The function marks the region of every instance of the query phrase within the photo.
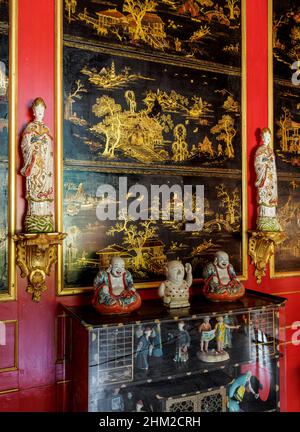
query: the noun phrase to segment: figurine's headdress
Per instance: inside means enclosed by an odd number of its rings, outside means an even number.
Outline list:
[[[264,128],[263,128],[261,132],[261,136],[262,136],[266,133],[270,133],[271,135],[271,131],[270,128],[266,127]]]
[[[34,100],[32,105],[32,109],[40,105],[41,105],[46,109],[47,107],[44,101],[41,97],[39,97]]]

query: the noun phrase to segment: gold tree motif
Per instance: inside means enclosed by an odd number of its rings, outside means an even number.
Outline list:
[[[150,0],[142,0],[144,1],[136,0],[124,0],[123,11],[128,12],[134,20],[135,24],[134,40],[140,40],[146,41],[145,33],[142,24],[143,19],[148,12],[154,12],[158,4],[156,1]]]
[[[282,151],[286,152],[290,149],[288,149],[288,144],[287,129],[290,127],[292,119],[291,118],[291,114],[289,110],[285,107],[282,108],[283,113],[280,118],[277,122],[279,129],[277,133],[277,136],[281,139],[281,143],[280,143]]]
[[[85,93],[88,91],[84,87],[80,80],[77,80],[75,84],[76,84],[76,87],[74,91],[68,94],[66,99],[64,111],[64,118],[69,120],[71,116],[72,118],[73,113],[73,109],[72,108],[74,101],[75,98],[79,100],[82,99],[82,95],[79,93]]]
[[[229,19],[232,20],[233,20],[240,15],[240,10],[238,6],[237,7],[238,0],[227,0],[226,3],[225,8],[229,10]]]
[[[240,199],[239,193],[237,188],[236,187],[230,195],[230,193],[226,191],[224,183],[220,185],[216,186],[217,193],[217,197],[221,200],[220,205],[220,207],[224,207],[225,209],[226,217],[228,222],[231,226],[235,224],[238,220],[239,217]]]
[[[210,131],[214,134],[220,134],[215,138],[219,141],[224,141],[226,145],[226,148],[225,153],[227,157],[231,159],[234,158],[235,154],[232,141],[233,141],[234,136],[235,138],[237,132],[235,128],[234,127],[234,120],[231,116],[227,115],[223,115],[221,120],[220,118],[218,124],[214,126]]]
[[[105,95],[100,98],[96,98],[96,104],[94,104],[92,109],[94,114],[98,117],[105,117],[103,121],[92,127],[91,130],[106,136],[106,142],[104,151],[102,155],[113,159],[115,155],[114,152],[121,144],[122,113],[122,108],[120,104],[116,104],[115,100],[106,95]]]
[[[143,221],[138,224],[132,222],[128,216],[122,215],[122,221],[117,223],[114,227],[112,227],[107,231],[107,235],[112,236],[116,233],[124,233],[124,238],[123,240],[124,244],[128,245],[129,249],[134,251],[136,255],[134,258],[134,263],[135,269],[143,269],[147,268],[145,257],[143,253],[143,249],[147,241],[152,239],[156,237],[157,231],[156,222],[153,220]]]
[[[67,13],[68,18],[68,22],[70,23],[72,19],[72,14],[75,14],[76,10],[77,2],[77,0],[65,0],[65,9]]]
[[[273,48],[276,48],[277,45],[280,45],[280,43],[277,39],[278,31],[280,27],[284,24],[288,23],[289,17],[290,19],[290,14],[285,14],[287,15],[283,15],[278,19],[273,21],[273,30],[272,34],[273,40]]]

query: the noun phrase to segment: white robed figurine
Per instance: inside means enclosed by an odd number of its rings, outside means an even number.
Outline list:
[[[255,159],[255,169],[257,178],[255,184],[257,188],[257,200],[258,208],[257,229],[261,231],[267,231],[272,232],[281,231],[281,229],[276,213],[278,203],[277,180],[275,157],[274,153],[270,145],[271,139],[271,133],[269,128],[264,128],[262,131],[262,143],[256,152]]]
[[[36,98],[33,103],[32,108],[34,116],[34,121],[28,124],[23,133],[21,147],[23,156],[24,164],[21,170],[21,174],[26,177],[26,199],[28,204],[25,222],[25,231],[29,233],[49,232],[53,232],[53,216],[52,212],[53,192],[53,161],[52,138],[49,128],[45,125],[43,121],[46,105],[42,98]]]

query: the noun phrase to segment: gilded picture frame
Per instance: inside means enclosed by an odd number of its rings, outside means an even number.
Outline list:
[[[299,84],[293,83],[293,74],[297,71],[292,69],[298,47],[296,31],[298,27],[297,10],[293,0],[281,3],[276,0],[268,0],[268,61],[269,77],[268,86],[269,126],[272,132],[277,169],[278,181],[278,196],[279,200],[278,215],[283,230],[287,235],[287,239],[281,244],[275,248],[275,253],[270,262],[270,275],[271,279],[300,276],[300,263],[297,242],[297,234],[300,230],[298,222],[298,214],[297,203],[299,199],[298,189],[300,182],[300,173],[298,161],[297,126],[299,119],[295,109],[296,105],[296,99],[300,94]]]
[[[1,96],[2,102],[2,107],[5,113],[2,119],[2,133],[7,129],[6,136],[2,143],[7,142],[7,148],[5,152],[1,154],[0,161],[2,172],[2,182],[7,177],[7,188],[1,188],[1,192],[6,196],[0,198],[6,205],[6,216],[3,220],[4,234],[2,249],[6,255],[5,259],[2,255],[1,259],[6,260],[5,269],[6,274],[3,286],[7,286],[7,289],[0,290],[0,301],[12,301],[17,299],[16,280],[15,251],[15,245],[12,236],[15,232],[16,220],[16,141],[17,143],[16,130],[17,88],[17,33],[18,11],[18,1],[5,0],[0,3],[2,3],[3,12],[2,17],[10,16],[6,22],[1,21],[1,32],[5,40],[2,40],[4,52],[6,49],[8,53],[8,60],[2,62],[2,78],[7,79],[8,92],[3,91]],[[7,66],[9,70],[7,76],[5,70]],[[1,209],[5,208],[5,204]]]
[[[56,230],[60,232],[64,231],[65,207],[65,190],[64,176],[66,171],[84,171],[89,169],[97,175],[117,175],[121,176],[127,173],[128,177],[138,175],[165,175],[178,176],[179,172],[183,177],[190,176],[197,178],[213,175],[219,177],[224,176],[224,171],[215,165],[199,168],[196,164],[167,166],[156,159],[155,164],[139,160],[135,164],[125,158],[121,162],[114,160],[98,160],[86,162],[70,158],[65,159],[65,152],[69,151],[64,142],[64,119],[66,115],[66,107],[63,100],[68,95],[73,98],[69,87],[69,94],[64,90],[63,57],[64,50],[63,35],[64,20],[63,22],[64,7],[69,7],[69,13],[71,18],[71,2],[64,3],[63,0],[56,0],[56,79],[55,83],[56,105],[56,129],[55,133],[56,141]],[[240,230],[241,236],[241,258],[239,277],[243,280],[247,279],[248,270],[247,265],[247,196],[246,186],[247,182],[246,161],[246,30],[246,0],[241,0],[242,9],[241,18],[241,46],[240,70],[231,65],[227,68],[229,72],[241,76],[240,99],[241,103],[240,120],[240,165],[238,170],[228,164],[226,174],[236,178],[238,171],[241,179],[240,214],[241,226]],[[108,69],[118,79],[123,79],[126,74],[119,65],[119,59],[123,58],[132,68],[131,59],[137,58],[140,63],[146,65],[143,70],[150,71],[146,61],[153,62],[159,66],[162,60],[157,53],[148,53],[141,49],[137,51],[130,46],[119,50],[109,42],[101,44],[101,57],[93,59],[99,69],[102,61],[105,72],[100,79],[106,80]],[[57,295],[77,294],[87,292],[91,287],[64,286],[64,258],[63,247],[59,247],[57,273]],[[210,68],[209,62],[202,62],[198,59],[180,58],[172,53],[167,55],[167,63],[170,70],[172,66],[180,68],[186,67],[195,71],[204,70],[208,76]],[[89,53],[94,49],[86,46],[81,38],[75,38],[75,43],[70,37],[65,44],[70,54],[68,58],[75,58],[73,49],[79,46],[82,50],[86,48]],[[158,286],[159,281],[144,281],[136,284],[137,288],[153,288]],[[79,108],[79,113],[68,110],[68,116],[72,115],[73,124],[83,121]],[[91,81],[95,81],[92,75],[95,71],[80,66],[80,72],[88,75]],[[127,103],[132,107],[134,103],[140,105],[141,101],[135,98],[131,106],[132,95],[127,94]],[[146,75],[146,80],[149,89],[149,93],[154,94],[151,86],[152,76]],[[113,58],[113,62],[106,60],[106,55]],[[74,76],[77,72],[73,68]],[[82,15],[82,20],[87,17]],[[77,60],[73,60],[76,66]],[[70,207],[69,212],[74,211]],[[82,155],[84,160],[84,149]],[[76,152],[72,154],[76,157]],[[87,14],[86,10],[82,13]]]

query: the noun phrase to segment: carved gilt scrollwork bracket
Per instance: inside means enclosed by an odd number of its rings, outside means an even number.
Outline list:
[[[32,300],[36,302],[40,302],[41,295],[47,288],[45,283],[46,277],[50,275],[51,267],[53,264],[57,262],[57,251],[58,245],[62,243],[67,234],[63,233],[49,233],[27,234],[22,233],[14,235],[13,238],[16,243],[16,247],[17,251],[16,256],[16,260],[21,270],[21,277],[28,277],[28,285],[26,291],[32,294]]]
[[[251,258],[252,263],[255,267],[255,275],[258,284],[260,284],[264,275],[265,277],[267,265],[274,253],[275,246],[280,244],[285,240],[287,236],[284,232],[250,231],[249,244],[249,254]]]

